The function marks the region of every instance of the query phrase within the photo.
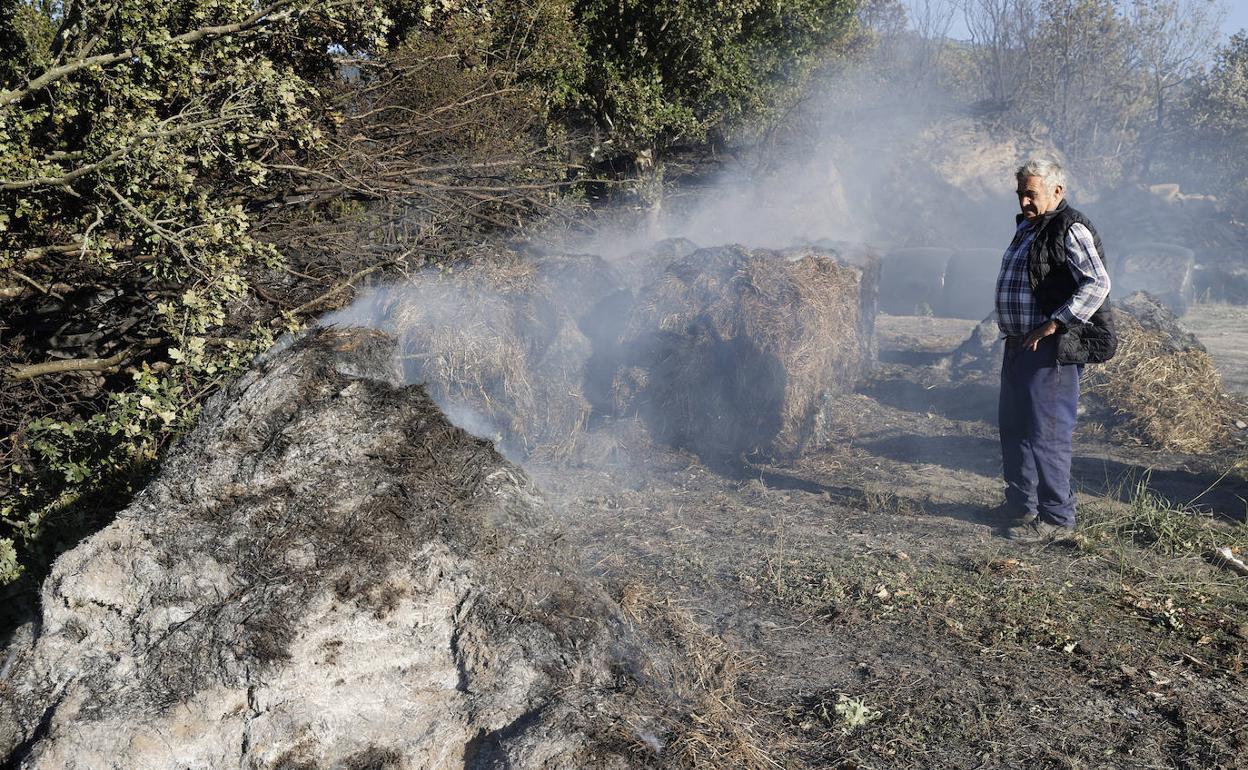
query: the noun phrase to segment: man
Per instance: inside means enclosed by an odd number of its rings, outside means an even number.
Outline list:
[[[1084,363],[1106,361],[1117,346],[1106,301],[1111,285],[1104,265],[1102,244],[1090,220],[1065,202],[1066,178],[1061,166],[1048,160],[1030,160],[1016,171],[1019,208],[1016,233],[1003,258],[996,289],[996,314],[1005,342],[998,418],[1007,498],[1000,511],[1011,526],[1010,538],[1031,541],[1066,540],[1073,535],[1076,520],[1075,499],[1070,482],[1073,432],[1079,395],[1079,380]]]

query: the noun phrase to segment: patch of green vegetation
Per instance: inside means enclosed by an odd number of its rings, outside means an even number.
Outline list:
[[[1128,495],[1117,494],[1110,497],[1126,497],[1127,503],[1119,504],[1106,499],[1082,508],[1081,532],[1086,540],[1086,547],[1094,550],[1117,549],[1129,545],[1169,556],[1206,556],[1215,548],[1248,549],[1248,527],[1244,523],[1230,524],[1217,521],[1214,515],[1191,504],[1175,503],[1151,489],[1146,475],[1133,484]]]

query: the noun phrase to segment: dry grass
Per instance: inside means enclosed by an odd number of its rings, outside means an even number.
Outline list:
[[[631,584],[623,589],[619,604],[629,619],[653,637],[662,638],[679,658],[668,662],[663,673],[671,682],[674,702],[656,705],[665,739],[659,753],[666,758],[665,765],[696,770],[773,770],[782,766],[770,752],[782,746],[779,736],[764,730],[737,699],[738,684],[744,665],[736,653],[717,637],[706,632],[688,612],[666,599],[660,599],[642,586]],[[638,736],[646,731],[646,724],[631,726]],[[648,740],[641,740],[651,752],[657,747]]]
[[[469,411],[481,424],[473,427],[480,433],[490,433],[508,449],[530,456],[557,458],[572,453],[591,407],[582,393],[584,363],[590,354],[589,345],[572,318],[554,301],[552,288],[538,279],[535,265],[514,258],[497,261],[486,260],[457,271],[431,275],[394,297],[388,312],[398,335],[409,378],[425,382],[434,397],[454,415],[457,409]]]
[[[1208,354],[1198,350],[1173,351],[1167,348],[1161,334],[1143,329],[1137,321],[1123,312],[1116,315],[1120,342],[1117,354],[1110,362],[1090,368],[1086,390],[1101,400],[1116,416],[1119,429],[1140,442],[1155,447],[1191,453],[1207,453],[1228,447],[1232,432],[1235,402],[1225,394],[1220,378]]]

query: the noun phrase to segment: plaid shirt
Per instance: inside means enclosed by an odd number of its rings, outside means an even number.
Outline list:
[[[1024,336],[1033,329],[1053,319],[1068,325],[1078,322],[1087,322],[1110,293],[1110,280],[1100,256],[1097,252],[1091,232],[1083,224],[1073,224],[1066,237],[1067,264],[1077,284],[1076,290],[1069,300],[1049,317],[1044,315],[1032,293],[1029,274],[1029,251],[1037,231],[1032,222],[1024,220],[1019,224],[1012,242],[1004,254],[996,288],[996,309],[999,328],[1004,336]]]

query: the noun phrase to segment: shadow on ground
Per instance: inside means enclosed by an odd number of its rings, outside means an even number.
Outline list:
[[[885,405],[908,412],[937,414],[951,420],[966,421],[981,421],[995,425],[997,420],[998,397],[999,389],[996,385],[975,383],[927,386],[918,382],[902,379],[873,380],[858,391]]]
[[[724,478],[738,483],[757,480],[770,489],[788,491],[799,491],[818,495],[825,494],[839,503],[857,508],[870,510],[873,506],[881,504],[878,499],[873,501],[870,493],[864,489],[847,485],[824,484],[812,479],[743,462],[722,462],[707,466],[711,471]],[[889,493],[884,504],[892,508],[912,510],[921,515],[942,516],[985,526],[996,526],[983,519],[984,508],[975,505],[953,502],[939,502],[928,499],[921,499]]]
[[[1225,478],[1211,472],[1166,468],[1155,468],[1077,452],[1072,462],[1072,479],[1076,488],[1089,494],[1129,502],[1142,481],[1148,489],[1175,504],[1190,504],[1230,521],[1244,521],[1248,508],[1248,484],[1229,476]],[[1000,448],[995,440],[971,436],[894,435],[879,440],[860,443],[861,447],[881,457],[904,463],[928,463],[955,470],[970,472],[992,477],[1000,473]]]

